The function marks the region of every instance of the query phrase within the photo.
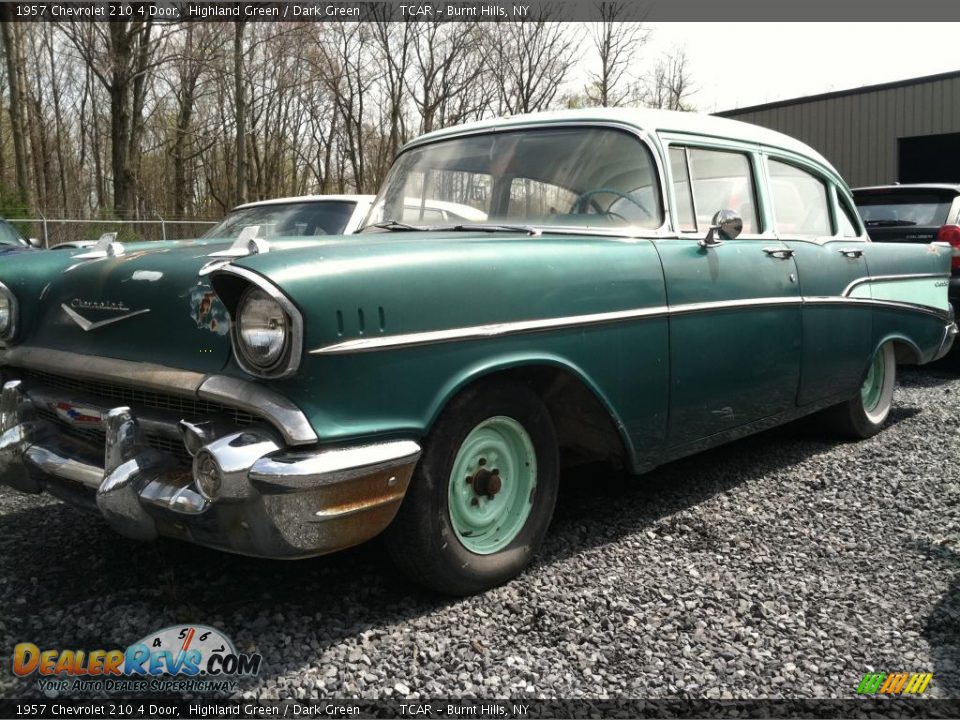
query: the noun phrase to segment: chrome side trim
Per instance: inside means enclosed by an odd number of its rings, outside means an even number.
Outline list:
[[[175,369],[160,365],[108,358],[63,351],[25,346],[0,351],[0,364],[63,375],[81,379],[114,383],[118,380],[145,390],[165,392],[188,397],[194,397],[206,376],[201,373]]]
[[[861,285],[873,282],[896,281],[902,281],[918,279],[935,278],[950,278],[950,273],[918,273],[916,274],[878,275],[858,278],[847,285],[841,293],[842,296],[847,296],[851,293],[853,289]]]
[[[938,309],[922,305],[884,300],[838,296],[813,297],[793,296],[774,297],[692,303],[670,306],[659,306],[602,313],[475,326],[380,337],[350,340],[309,350],[311,355],[332,355],[357,353],[504,336],[575,327],[583,327],[636,320],[736,309],[812,304],[851,304],[877,306],[925,313],[943,319],[947,315]]]
[[[292,445],[303,445],[317,442],[318,438],[313,428],[301,410],[289,400],[258,385],[239,379],[221,375],[214,375],[206,378],[199,387],[197,393],[198,397],[241,409],[272,421],[283,436],[286,442]]]
[[[303,351],[303,318],[298,308],[281,290],[265,277],[247,269],[230,265],[226,265],[212,270],[211,275],[227,274],[238,277],[266,292],[273,300],[277,302],[289,317],[291,322],[290,348],[285,364],[277,370],[265,371],[247,363],[238,347],[239,341],[236,335],[237,322],[231,310],[231,339],[234,357],[242,369],[253,376],[270,379],[276,379],[290,376],[298,369]]]
[[[683,315],[718,310],[788,305],[800,305],[804,302],[802,296],[780,296],[778,297],[755,298],[726,301],[715,301],[696,303],[689,303],[680,305],[670,306],[669,315]]]
[[[351,340],[311,350],[310,354],[324,355],[365,352],[384,349],[493,337],[561,328],[612,323],[641,318],[661,317],[668,315],[669,309],[666,305],[653,307],[566,317],[492,324],[460,328]]]
[[[832,296],[811,296],[804,299],[805,304],[815,304],[819,305],[830,304],[865,305],[922,313],[946,320],[950,312],[929,306],[911,303],[879,299]]]

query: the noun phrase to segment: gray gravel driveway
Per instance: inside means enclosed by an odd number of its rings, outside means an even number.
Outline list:
[[[113,534],[104,523],[47,497],[26,497],[0,487],[0,696],[23,697],[38,691],[11,676],[10,659],[15,643],[29,641],[45,647],[98,648],[123,647],[153,630],[183,621],[214,625],[233,637],[240,650],[262,652],[267,666],[247,692],[249,697],[460,697],[661,698],[852,697],[861,676],[868,671],[934,672],[927,696],[960,698],[960,374],[941,369],[903,370],[889,426],[876,438],[857,444],[838,444],[811,422],[797,423],[669,465],[636,480],[593,466],[565,476],[555,522],[537,564],[517,580],[479,597],[453,601],[413,589],[390,568],[377,542],[329,557],[297,562],[273,562],[237,557],[169,541],[141,545]]]

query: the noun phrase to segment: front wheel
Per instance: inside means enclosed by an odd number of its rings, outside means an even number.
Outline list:
[[[827,414],[836,430],[845,437],[856,439],[865,439],[877,434],[888,418],[892,403],[896,372],[895,354],[893,344],[889,342],[879,348],[872,357],[859,393],[849,401],[829,409]]]
[[[480,592],[513,578],[528,565],[544,538],[552,516],[558,490],[559,461],[555,431],[549,413],[537,394],[524,385],[503,381],[487,381],[462,392],[441,415],[424,445],[424,451],[400,510],[385,535],[389,551],[396,565],[415,581],[441,593],[461,596]]]

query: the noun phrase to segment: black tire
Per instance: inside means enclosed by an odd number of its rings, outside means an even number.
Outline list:
[[[415,582],[440,593],[457,596],[471,595],[499,585],[517,576],[531,561],[542,542],[550,524],[558,492],[559,462],[555,429],[547,409],[537,394],[528,387],[512,381],[490,380],[473,385],[453,399],[437,420],[424,444],[423,452],[397,516],[385,533],[388,552],[399,569]],[[467,549],[452,528],[448,499],[450,476],[459,450],[470,433],[482,423],[493,417],[507,417],[519,423],[532,441],[536,462],[536,482],[528,515],[517,535],[502,549],[489,554],[478,554]]]
[[[827,409],[824,413],[824,418],[834,431],[843,438],[856,440],[869,438],[877,434],[886,422],[891,408],[896,375],[896,364],[893,344],[888,342],[879,348],[871,360],[871,365],[878,356],[883,367],[883,379],[877,404],[868,407],[865,403],[863,392],[859,392],[849,401]],[[865,382],[869,372],[869,366],[864,374]]]

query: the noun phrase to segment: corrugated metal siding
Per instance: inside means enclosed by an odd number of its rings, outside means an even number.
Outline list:
[[[860,91],[807,101],[789,101],[785,104],[740,111],[735,110],[718,113],[723,116],[764,126],[793,136],[812,146],[832,162],[851,186],[888,183],[897,180],[898,162],[898,137],[960,132],[960,76],[938,79],[895,87],[886,86],[875,90]]]

